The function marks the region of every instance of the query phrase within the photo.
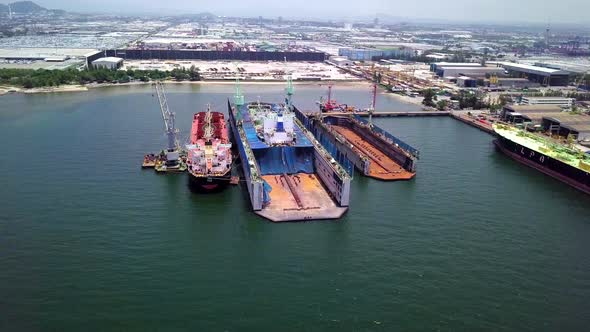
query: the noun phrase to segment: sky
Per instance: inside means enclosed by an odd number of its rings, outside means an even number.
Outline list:
[[[316,1],[304,0],[300,1],[286,0],[196,0],[192,1],[172,0],[104,0],[97,1],[61,0],[35,0],[39,4],[48,8],[80,12],[127,13],[160,13],[165,14],[210,12],[217,15],[256,17],[260,15],[268,17],[344,19],[352,19],[358,17],[374,17],[378,14],[409,19],[428,19],[469,22],[487,22],[510,23],[527,22],[550,23],[589,23],[588,14],[590,10],[590,0],[448,0],[402,0],[322,0]]]

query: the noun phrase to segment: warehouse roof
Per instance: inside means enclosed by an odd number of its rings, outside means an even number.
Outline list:
[[[549,75],[566,75],[570,74],[566,71],[556,69],[537,66],[524,64],[514,63],[503,63],[504,68],[512,70],[518,70],[526,72],[531,73],[548,76]]]
[[[462,63],[454,62],[438,62],[433,64],[437,66],[438,67],[445,67],[443,66],[452,67],[482,67],[481,64],[477,63],[466,62]]]
[[[534,122],[539,123],[545,118],[546,118],[556,114],[555,113],[547,112],[540,112],[536,113],[527,113],[523,114],[519,113],[512,113],[513,115],[518,114],[527,119]]]
[[[561,114],[552,114],[543,118],[547,120],[552,122],[557,123],[562,127],[568,129],[572,131],[581,132],[586,132],[590,131],[590,116],[584,115],[563,113]]]
[[[118,63],[122,61],[123,61],[123,59],[118,57],[104,57],[93,61],[93,63]]]
[[[22,48],[0,48],[0,58],[25,59],[39,59],[41,60],[50,57],[70,56],[71,57],[87,57],[96,53],[100,51],[92,49],[77,49],[55,48],[28,48],[24,47]]]
[[[562,112],[562,108],[556,105],[508,105],[503,108],[512,112],[525,113],[557,113]]]
[[[480,67],[470,66],[466,67],[446,66],[439,66],[441,67],[437,67],[437,69],[448,70],[473,70],[492,71],[504,71],[504,69],[503,68],[495,67],[486,67],[478,66]]]

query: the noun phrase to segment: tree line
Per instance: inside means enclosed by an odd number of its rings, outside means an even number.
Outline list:
[[[470,91],[461,91],[457,93],[450,96],[450,100],[457,101],[460,109],[465,109],[469,108],[474,109],[482,109],[489,108],[490,104],[484,101],[483,94]],[[429,107],[434,107],[441,111],[446,109],[449,105],[449,102],[446,100],[438,100],[437,95],[434,90],[430,89],[426,89],[422,91],[423,100],[422,104]]]
[[[74,69],[59,70],[31,69],[10,69],[6,68],[0,69],[0,84],[28,88],[50,87],[68,84],[111,83],[127,83],[133,81],[147,82],[154,80],[173,79],[179,81],[198,81],[202,79],[198,69],[193,66],[189,69],[174,69],[170,71],[150,70],[135,70],[131,69],[123,70],[114,70],[103,68],[95,68],[82,70]]]

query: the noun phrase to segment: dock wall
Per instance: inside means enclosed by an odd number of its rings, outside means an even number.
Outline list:
[[[363,157],[353,150],[353,146],[348,143],[341,135],[333,131],[330,131],[324,124],[320,124],[316,121],[314,121],[315,130],[317,134],[322,137],[324,141],[328,141],[335,146],[337,150],[352,162],[357,169],[364,175],[368,176],[371,160]],[[336,124],[336,125],[349,127],[345,118],[339,117],[327,117],[323,120],[330,124]]]
[[[374,135],[366,128],[362,127],[358,124],[351,121],[348,126],[364,140],[370,144],[378,148],[379,150],[405,169],[411,172],[416,172],[416,166],[414,160],[410,157],[407,156],[396,148],[379,138]]]
[[[316,119],[308,117],[299,110],[295,108],[295,113],[297,118],[303,125],[315,138],[332,156],[347,172],[351,177],[353,174],[355,166],[363,171],[365,166],[368,171],[368,160],[364,161],[347,145],[343,139],[339,140],[322,125]]]
[[[349,206],[350,186],[350,178],[341,178],[329,162],[316,149],[315,151],[314,166],[318,175],[335,200],[340,206],[345,207]]]
[[[250,198],[253,210],[256,211],[262,210],[264,198],[264,189],[263,182],[259,179],[253,179],[252,176],[250,166],[250,161],[246,152],[246,148],[243,143],[241,138],[236,120],[233,112],[231,103],[228,100],[228,110],[230,126],[232,130],[232,135],[236,144],[236,148],[239,154],[243,170],[243,173]],[[254,159],[252,162],[257,163]]]

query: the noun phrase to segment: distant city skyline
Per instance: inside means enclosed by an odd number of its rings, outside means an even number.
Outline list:
[[[590,1],[574,0],[551,1],[519,0],[485,0],[481,1],[465,0],[450,0],[446,1],[424,0],[415,2],[378,0],[352,1],[344,0],[327,0],[315,2],[311,5],[301,2],[290,2],[271,0],[246,0],[238,2],[222,0],[202,0],[196,3],[179,0],[158,1],[150,0],[128,0],[124,1],[104,0],[97,2],[83,2],[68,0],[37,0],[38,4],[48,8],[81,12],[166,14],[186,14],[204,12],[211,12],[217,15],[258,17],[257,16],[293,18],[353,20],[360,17],[367,18],[379,15],[402,19],[431,20],[467,22],[528,23],[561,23],[588,24],[587,15],[590,10]]]

